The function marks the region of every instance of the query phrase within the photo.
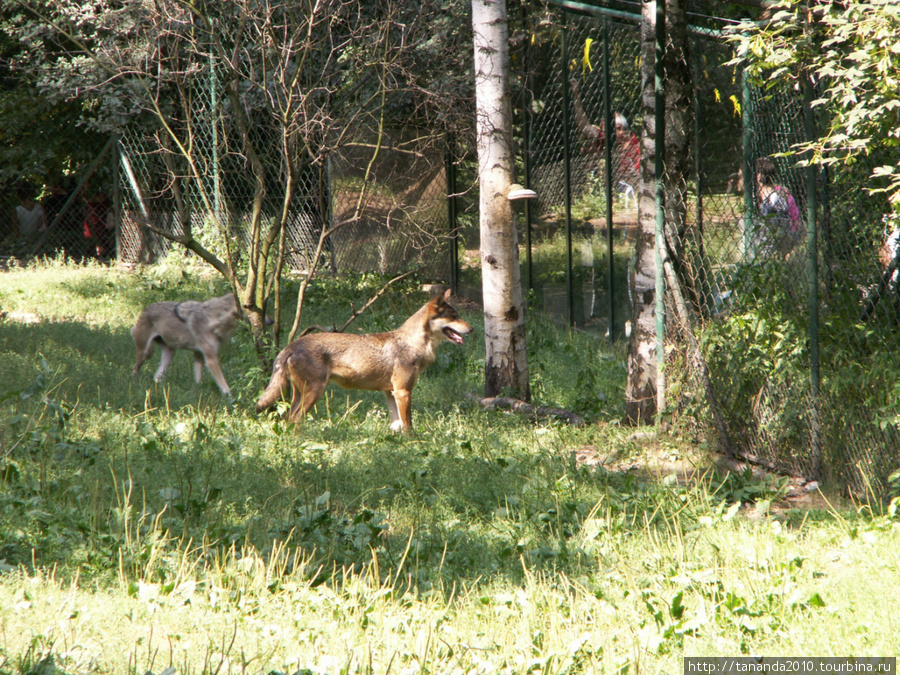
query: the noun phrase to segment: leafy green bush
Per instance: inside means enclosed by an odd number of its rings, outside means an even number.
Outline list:
[[[753,308],[745,308],[708,325],[701,337],[701,344],[708,363],[711,378],[715,382],[719,403],[732,429],[739,430],[738,437],[748,444],[760,435],[776,448],[806,447],[807,422],[803,421],[807,410],[809,374],[806,327],[795,318],[782,313],[768,303],[759,303]]]

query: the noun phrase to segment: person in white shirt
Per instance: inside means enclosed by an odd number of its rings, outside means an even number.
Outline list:
[[[886,274],[890,270],[890,280],[895,286],[898,278],[898,263],[894,260],[897,258],[898,246],[900,243],[900,229],[894,228],[892,231],[888,232],[884,242],[879,251],[879,261]],[[893,269],[889,268],[893,265]]]
[[[33,200],[31,190],[26,187],[20,187],[17,192],[20,202],[16,209],[18,239],[26,241],[33,241],[37,239],[38,235],[47,229],[46,215],[42,206]]]

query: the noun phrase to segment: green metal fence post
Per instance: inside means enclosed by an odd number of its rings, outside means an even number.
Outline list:
[[[563,120],[564,144],[563,148],[564,152],[565,215],[566,249],[566,282],[568,325],[575,325],[573,265],[572,246],[572,217],[571,213],[572,201],[570,136],[572,127],[568,78],[567,19],[564,11],[562,24],[561,45],[563,59],[562,78],[564,111]]]
[[[810,384],[811,404],[811,477],[821,479],[822,440],[818,414],[820,403],[820,370],[818,304],[817,197],[817,173],[816,166],[810,162],[806,168],[808,263],[809,301]],[[807,141],[813,141],[817,138],[815,116],[811,105],[815,94],[811,78],[807,76],[804,83],[805,130]]]
[[[715,275],[707,266],[705,207],[704,192],[708,186],[705,164],[704,144],[706,137],[704,133],[708,120],[704,115],[701,106],[700,88],[696,85],[693,89],[692,101],[694,125],[693,151],[695,159],[696,189],[696,212],[697,224],[692,241],[697,279],[696,283],[701,297],[700,310],[706,319],[715,313]],[[702,70],[697,50],[692,50],[690,56],[693,62],[693,79],[695,84],[701,82]],[[715,211],[711,189],[710,194],[711,211]],[[697,44],[703,44],[699,38]],[[710,230],[715,226],[710,223]]]
[[[704,316],[710,316],[714,310],[714,302],[709,288],[708,277],[706,271],[704,248],[704,191],[705,187],[702,148],[703,119],[700,104],[699,87],[694,85],[692,99],[694,130],[692,151],[695,159],[696,191],[696,213],[697,223],[691,244],[694,258],[696,262],[697,285],[701,298],[702,312]],[[700,81],[701,70],[696,52],[692,49],[690,55],[693,62],[693,70],[692,75],[695,85]]]
[[[122,202],[121,195],[119,167],[121,146],[117,134],[112,147],[112,168],[113,202],[114,228],[115,238],[115,253],[117,262],[122,262],[121,249]]]
[[[523,153],[524,175],[524,184],[526,188],[532,188],[531,179],[531,121],[532,89],[530,51],[529,47],[530,41],[526,39],[524,49],[524,62],[525,82],[523,96],[523,130],[524,144]],[[526,199],[524,204],[525,226],[525,251],[526,255],[525,288],[529,290],[533,289],[532,213],[531,200]],[[522,3],[521,7],[523,27],[530,33],[526,3]]]
[[[751,236],[754,227],[753,204],[753,189],[755,178],[753,163],[753,123],[751,115],[752,103],[752,92],[750,84],[745,74],[742,78],[742,102],[741,109],[742,119],[743,165],[742,172],[744,199],[743,230],[741,234],[742,258],[746,258],[750,248]]]
[[[604,186],[605,190],[608,258],[608,276],[607,280],[608,302],[608,338],[610,342],[614,342],[615,324],[615,315],[613,229],[612,143],[614,138],[611,99],[609,46],[610,48],[609,22],[608,18],[603,17],[603,80],[604,124],[606,132],[605,153],[605,162],[606,166]]]
[[[450,237],[449,241],[450,285],[453,292],[457,293],[459,289],[459,269],[458,246],[456,187],[455,148],[453,136],[448,136],[447,141],[445,164],[448,214],[448,222]]]
[[[209,58],[210,64],[210,76],[209,80],[210,94],[210,118],[212,145],[211,152],[212,156],[213,194],[215,214],[215,219],[219,220],[222,214],[221,197],[220,170],[218,152],[218,134],[217,125],[218,103],[218,83],[217,79],[215,53],[211,45]]]

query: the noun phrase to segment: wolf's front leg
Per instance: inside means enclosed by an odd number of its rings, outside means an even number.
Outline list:
[[[410,391],[403,389],[395,389],[393,392],[386,392],[388,400],[388,406],[391,417],[391,429],[394,431],[403,431],[407,432],[411,430],[411,420]]]
[[[387,406],[390,418],[390,429],[395,432],[404,430],[404,425],[398,408],[398,404],[393,392],[389,391],[385,391],[387,402]]]

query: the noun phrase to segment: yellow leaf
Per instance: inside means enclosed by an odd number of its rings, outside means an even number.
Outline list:
[[[720,103],[721,101],[721,96],[719,90],[715,87],[713,91],[716,103]]]
[[[741,103],[734,94],[729,97],[732,102],[734,107],[734,114],[736,117],[741,115]]]
[[[592,66],[590,62],[590,49],[593,39],[588,37],[585,41],[583,58],[582,67],[583,73],[592,71]]]

